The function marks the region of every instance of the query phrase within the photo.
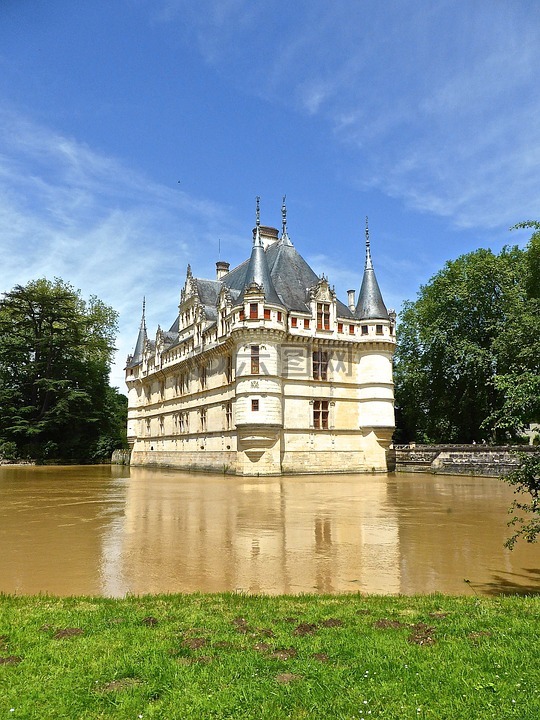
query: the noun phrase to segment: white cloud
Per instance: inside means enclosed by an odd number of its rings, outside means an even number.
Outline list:
[[[448,218],[456,227],[505,227],[520,218],[538,215],[540,187],[534,176],[540,145],[540,87],[537,76],[540,65],[540,25],[537,15],[524,5],[481,0],[466,6],[445,2],[417,3],[339,0],[283,3],[255,9],[247,0],[206,0],[197,12],[182,14],[182,22],[193,23],[205,60],[229,81],[276,102],[289,104],[290,110],[323,117],[330,125],[335,139],[358,157],[356,183],[362,188],[375,187],[413,209]],[[186,9],[186,3],[170,0],[167,6]]]
[[[218,235],[232,248],[241,244],[226,208],[159,186],[117,160],[101,155],[72,139],[64,137],[15,114],[3,111],[0,115],[0,250],[3,260],[0,275],[0,292],[38,277],[60,277],[82,291],[84,297],[95,294],[120,312],[119,348],[112,376],[113,384],[123,387],[122,366],[136,339],[143,295],[147,296],[148,329],[153,332],[159,322],[164,328],[173,322],[187,263],[197,264],[201,275],[212,275],[213,256],[217,254]]]

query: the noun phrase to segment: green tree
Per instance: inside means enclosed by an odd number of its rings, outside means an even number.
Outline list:
[[[514,514],[508,525],[519,527],[516,531],[504,544],[512,550],[518,538],[522,538],[529,542],[535,542],[540,532],[540,454],[530,454],[520,453],[518,466],[503,479],[515,488],[514,493],[520,495],[513,502],[509,512]],[[526,497],[524,501],[521,496]]]
[[[500,359],[500,368],[494,380],[495,386],[502,396],[502,405],[494,410],[485,423],[497,430],[512,435],[519,433],[527,423],[540,419],[540,224],[536,222],[519,223],[516,228],[535,228],[524,254],[525,261],[522,282],[524,290],[524,303],[515,305],[510,314],[503,333],[495,340],[494,349]]]
[[[539,416],[540,379],[539,367],[540,349],[540,325],[539,298],[534,296],[540,286],[540,263],[539,240],[535,234],[525,252],[516,247],[503,249],[499,256],[483,248],[448,262],[420,291],[416,301],[405,303],[400,320],[395,372],[397,404],[404,438],[428,442],[477,442],[485,438],[500,441],[517,436],[526,424]]]
[[[18,457],[77,459],[95,458],[102,436],[116,436],[118,444],[122,442],[117,429],[118,400],[111,393],[108,377],[117,327],[117,313],[93,295],[86,303],[78,291],[60,279],[53,280],[39,279],[22,286],[18,285],[0,299],[0,442],[13,450],[14,443]]]

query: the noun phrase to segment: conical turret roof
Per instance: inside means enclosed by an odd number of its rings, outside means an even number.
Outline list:
[[[257,198],[257,216],[255,237],[250,258],[246,270],[244,278],[244,287],[237,300],[236,304],[240,304],[244,298],[245,291],[254,283],[262,288],[266,301],[273,304],[281,305],[283,304],[276,290],[272,281],[264,247],[260,235],[259,198]]]
[[[143,307],[140,327],[135,347],[134,352],[128,364],[128,368],[134,366],[142,362],[144,348],[147,340],[147,332],[145,320],[145,299],[143,299]]]
[[[356,317],[360,319],[388,319],[389,317],[375,274],[372,261],[370,249],[369,231],[366,217],[366,256],[364,273],[355,312]]]

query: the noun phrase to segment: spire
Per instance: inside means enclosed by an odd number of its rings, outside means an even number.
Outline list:
[[[256,214],[256,222],[255,235],[251,255],[246,272],[244,284],[244,288],[238,299],[237,304],[243,303],[244,294],[249,286],[254,283],[262,288],[266,300],[273,304],[283,305],[276,291],[270,275],[266,255],[260,234],[260,199],[257,195]]]
[[[260,196],[256,196],[256,230],[254,240],[254,246],[262,246],[262,243],[260,233]]]
[[[288,245],[292,245],[287,233],[287,216],[286,199],[286,195],[284,195],[282,201],[281,211],[282,215],[282,228],[281,243]]]
[[[145,297],[143,297],[142,314],[140,327],[133,355],[129,364],[130,367],[138,364],[142,361],[143,352],[147,339],[147,333],[145,317]]]
[[[388,312],[384,303],[380,289],[375,274],[371,254],[368,221],[366,216],[366,228],[365,230],[366,242],[365,266],[363,278],[356,307],[355,314],[359,319],[388,319]]]
[[[370,247],[369,230],[368,222],[368,218],[366,215],[366,225],[365,229],[366,245],[366,250],[365,269],[369,269],[373,270],[373,265],[371,255]]]

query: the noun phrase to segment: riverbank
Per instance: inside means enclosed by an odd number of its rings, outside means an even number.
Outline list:
[[[519,461],[518,453],[540,454],[540,450],[537,446],[521,445],[498,446],[480,445],[423,445],[411,444],[395,446],[390,453],[397,472],[407,472],[426,473],[446,475],[461,475],[491,477],[502,477],[515,469]]]
[[[60,717],[83,719],[108,718],[158,718],[177,719],[231,718],[388,719],[419,718],[491,720],[495,717],[529,719],[540,716],[537,634],[540,596],[484,598],[434,595],[422,597],[332,596],[290,596],[266,597],[235,594],[203,595],[136,596],[123,599],[28,597],[0,596],[0,716],[27,720]]]

